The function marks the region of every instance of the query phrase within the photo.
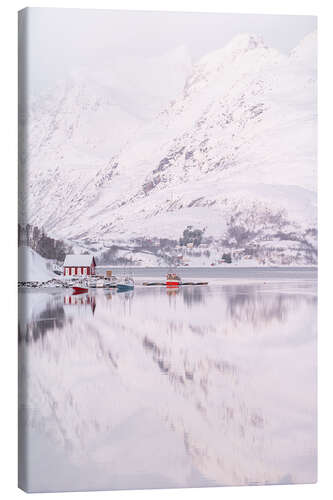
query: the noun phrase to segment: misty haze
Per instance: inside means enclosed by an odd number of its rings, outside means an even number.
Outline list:
[[[317,481],[316,382],[317,252],[317,48],[316,17],[112,11],[33,8],[19,13],[19,240],[20,486],[27,491],[59,491],[302,483]]]

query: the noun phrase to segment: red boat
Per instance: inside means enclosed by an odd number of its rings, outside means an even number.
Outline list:
[[[78,286],[73,286],[73,289],[75,293],[84,293],[88,292],[88,288],[86,288]]]
[[[168,273],[166,279],[166,286],[169,287],[178,287],[180,284],[181,286],[181,278],[177,275],[174,273]]]

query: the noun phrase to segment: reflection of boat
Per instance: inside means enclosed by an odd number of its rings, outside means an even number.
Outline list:
[[[134,281],[132,277],[127,276],[118,283],[117,282],[117,286],[118,292],[120,292],[129,291],[134,289]]]
[[[169,287],[178,287],[182,282],[181,283],[181,278],[175,273],[168,273],[166,277],[166,286]]]
[[[86,288],[79,286],[73,286],[74,293],[84,293],[88,292],[88,288]]]

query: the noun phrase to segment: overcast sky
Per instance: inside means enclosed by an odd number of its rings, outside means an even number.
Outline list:
[[[87,67],[106,64],[115,57],[126,60],[128,56],[143,57],[156,56],[182,45],[186,46],[193,60],[211,51],[222,47],[234,36],[240,33],[253,33],[262,35],[266,44],[287,53],[307,34],[316,29],[316,18],[311,16],[274,16],[270,15],[179,13],[100,10],[33,8],[28,10],[29,35],[28,40],[29,69],[28,74],[31,92],[35,93],[48,87],[55,81],[66,77],[72,70],[83,66]]]

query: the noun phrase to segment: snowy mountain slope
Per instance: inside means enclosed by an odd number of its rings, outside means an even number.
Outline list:
[[[143,124],[158,112],[182,89],[191,66],[189,54],[181,47],[159,58],[139,59],[124,61],[113,60],[108,67],[96,67],[93,72],[83,69],[72,72],[67,81],[60,82],[47,92],[28,102],[28,112],[20,117],[25,127],[21,138],[25,145],[21,150],[21,172],[20,201],[20,220],[33,220],[33,215],[26,213],[31,199],[35,201],[33,210],[44,205],[46,197],[57,204],[63,197],[69,199],[72,193],[74,205],[79,194],[86,191],[87,183],[93,179],[100,168],[108,164],[110,157],[118,152]],[[71,210],[71,204],[67,200],[63,206],[64,210]],[[44,213],[46,227],[48,215]]]
[[[68,169],[74,164],[83,162],[85,153],[90,155],[90,160],[101,158],[106,159],[119,151],[140,125],[154,117],[182,88],[191,66],[190,60],[185,48],[181,47],[159,58],[119,60],[113,59],[108,66],[77,70],[73,70],[67,80],[58,83],[54,88],[32,100],[28,117],[29,143],[28,152],[32,167],[42,168],[44,163],[57,163]]]
[[[19,281],[47,281],[51,279],[56,277],[56,273],[52,272],[50,262],[49,262],[32,249],[26,246],[20,246],[18,253],[18,277]]]
[[[316,35],[311,33],[287,57],[266,46],[259,37],[252,35],[239,35],[225,47],[202,58],[194,66],[181,94],[148,124],[136,129],[135,135],[118,154],[112,154],[107,162],[97,161],[97,154],[91,161],[95,167],[84,169],[83,159],[75,172],[74,168],[59,174],[50,183],[50,174],[37,169],[30,177],[31,190],[28,202],[28,219],[34,223],[43,226],[58,236],[79,240],[89,239],[109,242],[116,238],[128,239],[135,236],[179,238],[183,229],[189,224],[205,229],[208,236],[226,241],[228,237],[227,231],[235,214],[244,221],[251,216],[254,221],[253,234],[257,237],[256,245],[281,233],[292,233],[303,241],[307,232],[315,232],[316,222]],[[39,211],[44,199],[48,199],[48,206]],[[269,233],[265,230],[267,225],[271,225]]]
[[[84,153],[98,157],[107,158],[109,154],[120,147],[131,133],[143,122],[124,110],[117,104],[106,88],[88,79],[83,74],[79,81],[73,80],[59,84],[50,95],[46,95],[34,105],[33,110],[31,133],[31,159],[38,164],[45,162],[50,159],[61,164],[65,163],[66,168],[70,168],[70,163],[64,159],[69,155],[79,155],[79,162]]]

